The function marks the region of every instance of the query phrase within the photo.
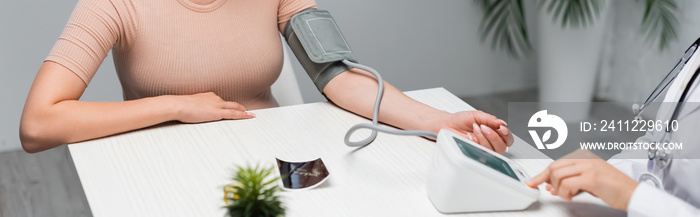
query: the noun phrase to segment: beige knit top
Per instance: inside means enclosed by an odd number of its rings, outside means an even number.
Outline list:
[[[238,102],[250,109],[278,106],[271,93],[270,88],[280,74],[283,58],[282,45],[279,36],[279,27],[290,19],[297,12],[316,5],[314,0],[217,0],[207,5],[199,5],[186,0],[80,0],[65,28],[46,60],[63,65],[88,84],[106,56],[108,51],[112,49],[116,70],[122,86],[125,100],[164,95],[192,94],[213,91],[225,100]]]

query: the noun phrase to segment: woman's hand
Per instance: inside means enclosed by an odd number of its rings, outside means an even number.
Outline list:
[[[482,111],[463,111],[448,115],[443,119],[441,127],[442,128],[450,130],[458,134],[498,153],[504,153],[507,147],[511,146],[513,143],[513,137],[509,130],[506,126],[506,122]]]
[[[551,164],[542,172],[527,182],[528,186],[537,186],[544,182],[548,183],[546,189],[553,195],[557,195],[567,201],[571,201],[573,197],[583,191],[587,192],[601,199],[614,209],[626,210],[631,196],[636,188],[638,183],[602,159],[559,159]]]
[[[225,101],[213,92],[209,92],[190,95],[185,95],[171,96],[176,100],[177,117],[176,115],[178,121],[186,123],[197,123],[221,120],[224,119],[245,119],[254,118],[255,114],[251,112],[246,112],[246,108],[240,104],[235,102],[229,102]]]

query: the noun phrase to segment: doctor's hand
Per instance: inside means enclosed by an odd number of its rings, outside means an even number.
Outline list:
[[[513,137],[509,130],[506,126],[506,122],[490,114],[480,111],[463,111],[448,115],[441,128],[449,130],[477,143],[498,153],[504,153],[507,147],[511,146],[513,143]]]
[[[638,183],[602,159],[590,159],[560,159],[553,162],[542,172],[527,182],[528,186],[537,186],[544,182],[548,183],[546,189],[553,195],[557,195],[567,201],[571,201],[572,198],[582,192],[587,192],[601,199],[614,209],[626,210],[631,196],[636,188]],[[571,154],[579,155],[583,152],[587,152],[594,155],[588,151],[581,151],[579,150]]]

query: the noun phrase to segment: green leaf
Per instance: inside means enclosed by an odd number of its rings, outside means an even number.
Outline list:
[[[284,209],[277,193],[280,188],[273,183],[280,177],[270,177],[273,173],[273,168],[262,168],[259,166],[242,168],[238,166],[233,180],[239,184],[233,187],[235,196],[226,198],[227,201],[233,201],[226,207],[228,216],[237,217],[250,217],[254,216],[269,217],[276,217],[284,214]]]
[[[518,58],[522,55],[529,53],[532,49],[526,24],[523,0],[474,0],[475,4],[484,11],[479,28],[481,43],[490,40],[492,49],[507,52],[511,57]],[[646,37],[647,42],[658,41],[659,50],[665,50],[670,43],[678,38],[677,32],[678,20],[675,15],[678,8],[675,0],[636,0],[637,2],[644,1],[644,13],[640,30]],[[539,0],[539,7],[552,16],[553,20],[561,23],[562,28],[583,28],[593,24],[599,19],[601,11],[605,5],[605,0]]]
[[[504,50],[512,57],[517,58],[521,55],[530,52],[532,48],[529,38],[526,23],[523,2],[522,0],[474,0],[477,6],[481,8],[484,12],[479,29],[482,43],[490,38],[492,49]]]
[[[600,9],[604,6],[605,0],[540,0],[540,8],[546,7],[546,12],[552,15],[554,22],[561,22],[562,28],[572,27],[573,28],[586,27],[593,24],[600,15]]]
[[[676,28],[679,22],[675,15],[677,12],[678,7],[675,0],[644,0],[644,4],[645,8],[640,29],[642,33],[646,35],[646,39],[647,43],[657,41],[659,50],[664,50],[669,46],[670,42],[677,39],[677,32]],[[638,3],[641,0],[637,0]]]

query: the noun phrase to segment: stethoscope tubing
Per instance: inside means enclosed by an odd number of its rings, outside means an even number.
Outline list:
[[[658,152],[661,150],[656,150],[648,149],[649,165],[646,172],[641,174],[638,179],[639,182],[651,182],[656,187],[663,190],[663,183],[661,178],[653,173],[652,174],[653,167],[656,167],[660,173],[664,173],[665,169],[669,167],[673,158],[672,153],[668,152]],[[634,111],[637,118],[648,104],[655,100],[661,92],[668,87],[670,83],[674,80],[689,60],[691,56],[695,54],[700,43],[700,37],[694,44],[689,47],[681,60],[653,91],[641,107],[640,107]],[[685,86],[669,120],[670,121],[677,120],[682,106],[700,72],[700,67],[693,74],[689,81]],[[670,139],[669,136],[670,132],[668,126],[665,130],[664,134],[659,142],[663,142]],[[668,83],[664,82],[669,76],[673,76]],[[673,75],[680,64],[682,66],[678,70],[677,74]],[[689,51],[693,52],[688,56]]]

